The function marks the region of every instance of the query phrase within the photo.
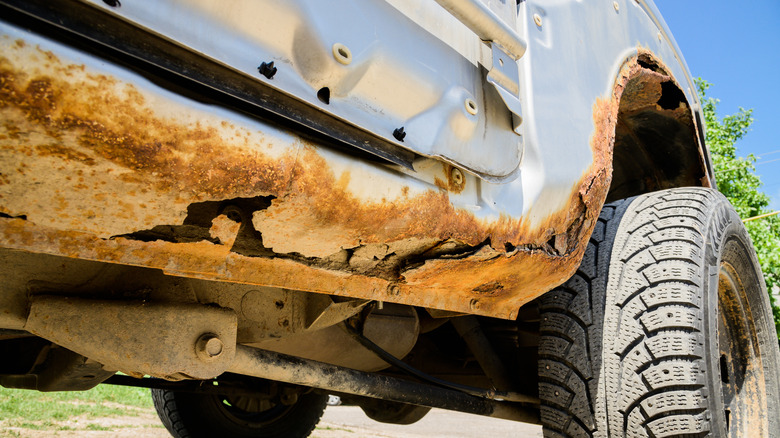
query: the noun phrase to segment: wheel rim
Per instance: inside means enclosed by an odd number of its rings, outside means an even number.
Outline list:
[[[280,403],[276,403],[266,398],[239,396],[234,397],[218,396],[213,400],[224,416],[235,423],[244,425],[250,427],[258,428],[272,424],[287,414],[293,407],[293,405],[285,405]]]
[[[733,265],[725,261],[721,263],[718,281],[718,327],[719,365],[721,389],[725,419],[725,426],[729,437],[740,437],[757,436],[757,430],[765,431],[766,418],[761,414],[766,412],[766,389],[763,384],[763,368],[755,328],[752,321],[746,297],[745,284]]]

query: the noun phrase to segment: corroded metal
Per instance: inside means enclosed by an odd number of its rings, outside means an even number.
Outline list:
[[[638,73],[636,59],[629,60],[610,97],[594,103],[590,164],[563,197],[522,206],[523,215],[496,210],[479,196],[496,190],[468,174],[458,178],[451,165],[421,159],[414,174],[393,166],[383,166],[329,150],[297,136],[218,108],[205,109],[169,92],[156,89],[121,69],[98,71],[79,62],[85,55],[69,52],[66,60],[23,39],[4,35],[0,63],[0,149],[0,214],[0,244],[5,248],[106,262],[155,268],[174,275],[331,294],[512,319],[520,306],[567,279],[578,265],[610,185],[612,150],[619,101],[628,77]]]
[[[339,393],[344,393],[424,406],[428,406],[488,416],[538,424],[539,419],[535,404],[537,400],[526,396],[522,403],[510,403],[491,400],[466,394],[462,392],[430,385],[417,383],[393,377],[367,373],[347,368],[247,347],[238,345],[235,360],[229,371],[239,374],[253,376],[271,380],[319,388]]]

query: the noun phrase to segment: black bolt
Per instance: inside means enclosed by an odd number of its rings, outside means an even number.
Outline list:
[[[274,67],[274,63],[273,61],[269,63],[264,62],[258,67],[258,71],[267,78],[270,79],[275,75],[277,71],[277,67]]]
[[[120,7],[121,5],[120,1],[118,0],[103,0],[104,3],[112,7]]]
[[[394,130],[393,133],[394,138],[401,142],[403,142],[406,135],[404,131],[404,127],[401,127]]]

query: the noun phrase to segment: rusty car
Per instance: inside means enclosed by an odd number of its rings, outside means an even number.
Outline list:
[[[548,437],[780,437],[780,357],[765,287],[752,244],[733,208],[717,190],[704,135],[701,106],[689,68],[652,0],[287,0],[0,0],[0,329],[0,386],[41,391],[77,391],[108,383],[149,388],[160,418],[173,437],[306,437],[315,428],[331,393],[380,422],[412,425],[434,407],[540,424]]]

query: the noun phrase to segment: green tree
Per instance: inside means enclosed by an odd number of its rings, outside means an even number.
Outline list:
[[[706,141],[711,153],[718,188],[729,200],[743,219],[754,217],[769,212],[769,197],[759,189],[762,184],[755,172],[756,157],[751,154],[745,157],[739,156],[735,145],[748,131],[753,121],[752,111],[741,108],[736,113],[719,118],[717,114],[718,99],[706,96],[706,91],[712,85],[698,77],[696,83],[701,98],[706,130]],[[745,225],[754,244],[772,302],[775,324],[780,340],[780,309],[771,294],[773,288],[780,285],[780,218],[776,215],[756,220],[748,221]]]

